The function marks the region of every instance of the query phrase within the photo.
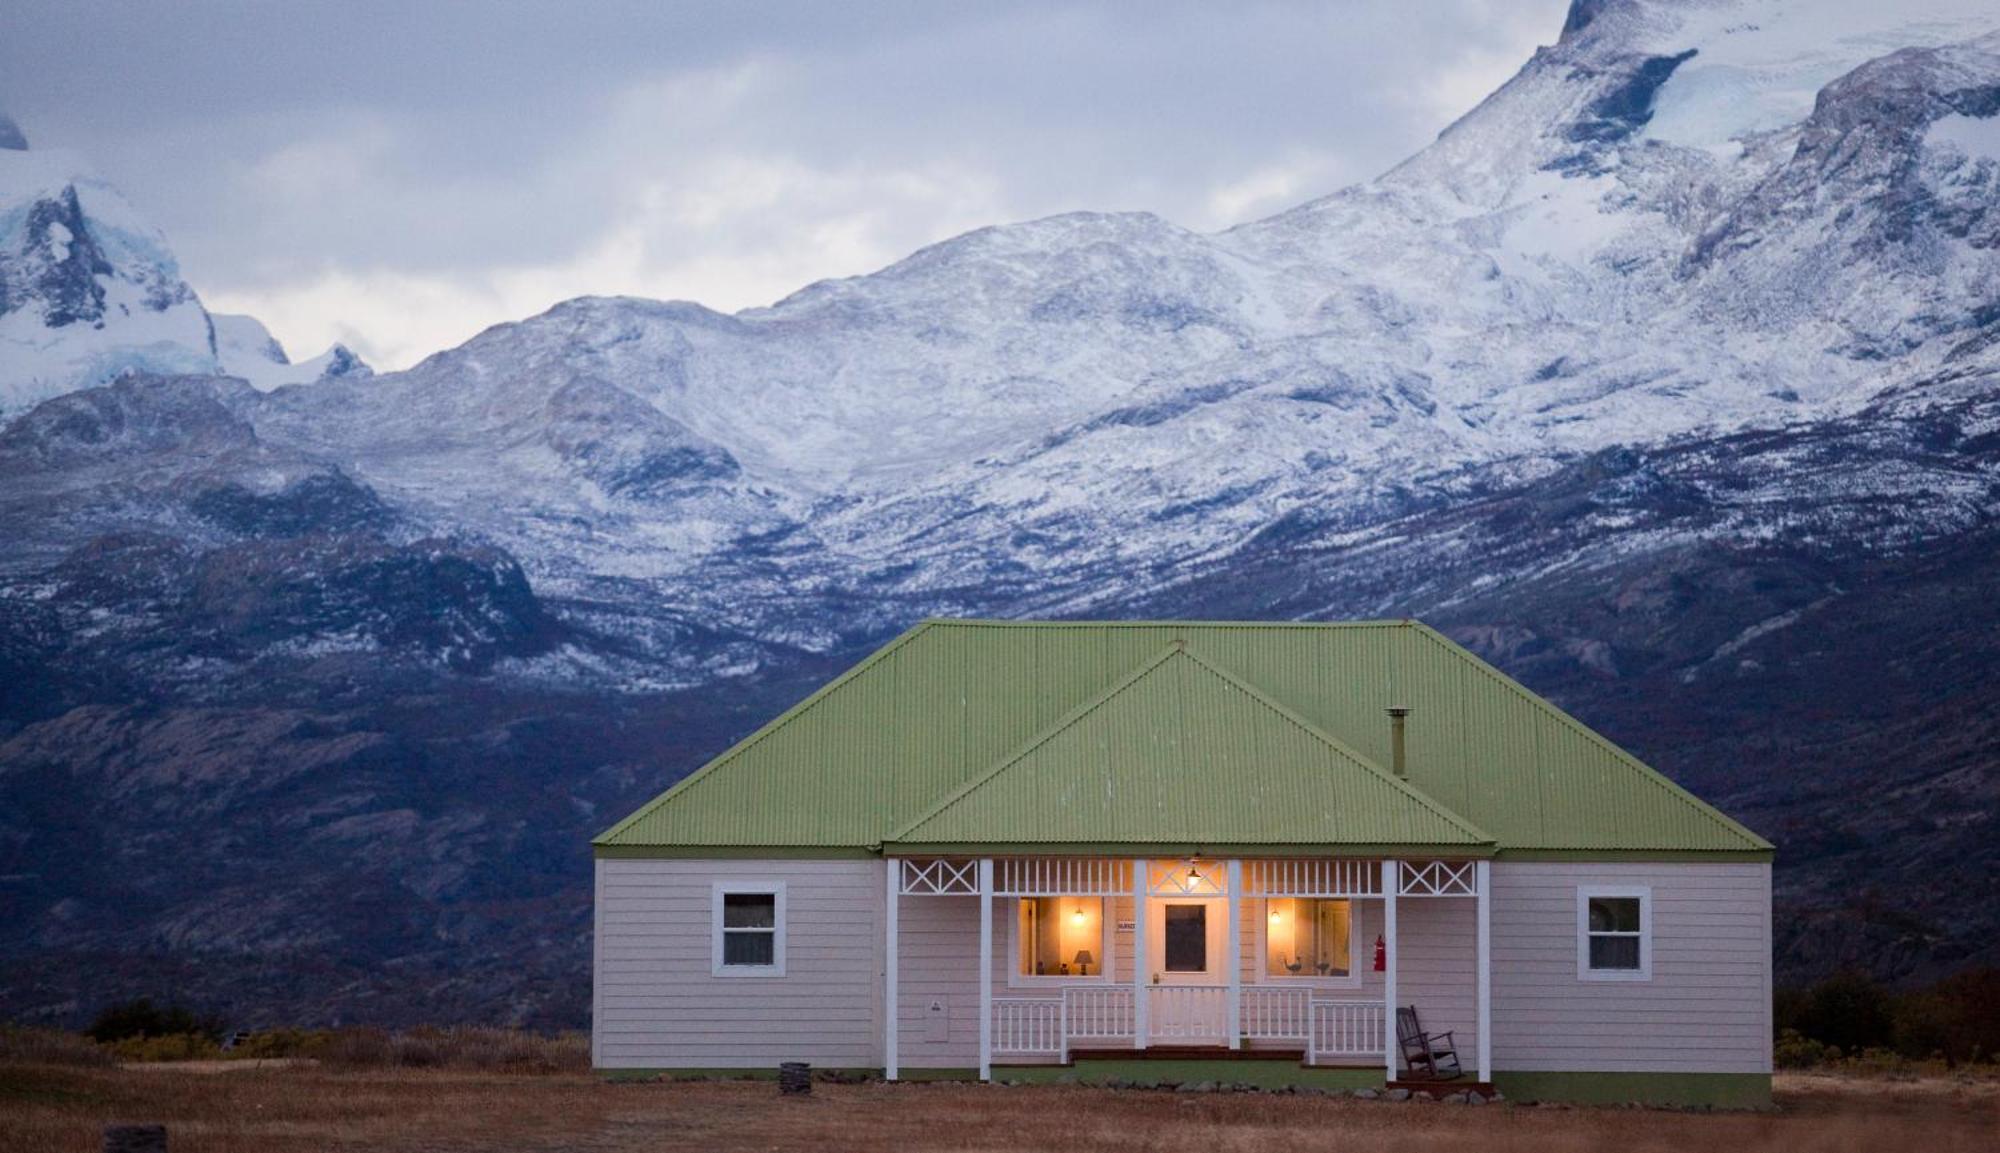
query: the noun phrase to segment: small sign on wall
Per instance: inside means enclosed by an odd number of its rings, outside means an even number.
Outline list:
[[[1121,920],[1116,921],[1116,931],[1123,933],[1133,933],[1136,929],[1136,920]]]
[[[926,1041],[933,1043],[944,1043],[948,1041],[949,1017],[946,1001],[942,998],[934,998],[926,1005]]]

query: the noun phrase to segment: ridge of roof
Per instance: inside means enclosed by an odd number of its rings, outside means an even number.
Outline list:
[[[890,843],[934,817],[1082,719],[1098,709],[1186,647],[1184,642],[1174,640],[1102,691],[1079,704],[1008,753],[892,832],[881,843]]]
[[[1187,656],[1312,736],[1333,748],[1453,825],[1486,843],[1497,843],[1495,838],[1466,818],[1421,790],[1406,778],[1397,776],[1240,676],[1190,650]]]
[[[1411,620],[1414,631],[1469,664],[1476,670],[1599,748],[1641,780],[1692,806],[1699,813],[1727,831],[1748,841],[1749,847],[1761,850],[1775,850],[1772,843],[1695,795],[1599,733],[1427,623]]]
[[[936,624],[936,620],[926,619],[912,626],[792,706],[765,723],[712,759],[592,839],[592,846],[609,845],[614,838],[645,817],[691,789],[794,719],[810,711],[840,688],[890,656]]]
[[[1365,629],[1421,626],[1421,622],[1411,618],[1387,618],[1329,621],[1271,620],[1129,619],[1031,619],[956,617],[926,617],[921,624],[944,627],[958,627],[1036,629],[1104,628],[1195,629]]]
[[[1176,639],[1107,688],[1064,715],[883,839],[881,846],[896,843],[1001,776],[1032,753],[1116,699],[1139,682],[1176,657],[1183,657],[1320,743],[1465,836],[1470,844],[1496,845],[1496,838],[1403,778],[1399,778],[1232,671],[1200,655],[1184,641]]]

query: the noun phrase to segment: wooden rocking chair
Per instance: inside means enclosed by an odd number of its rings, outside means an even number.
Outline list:
[[[1411,1079],[1434,1080],[1450,1080],[1462,1076],[1453,1032],[1424,1033],[1415,1007],[1401,1007],[1396,1010],[1398,1039],[1407,1076]]]

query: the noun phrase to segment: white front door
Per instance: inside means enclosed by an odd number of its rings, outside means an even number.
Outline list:
[[[1151,1040],[1157,1043],[1217,1044],[1226,1042],[1227,994],[1225,967],[1226,902],[1221,899],[1181,898],[1150,898],[1148,911],[1146,947],[1139,961],[1150,970],[1148,1018]]]

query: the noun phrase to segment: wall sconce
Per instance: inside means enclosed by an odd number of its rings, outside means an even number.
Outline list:
[[[1085,912],[1079,907],[1073,910],[1072,916],[1073,922],[1079,925],[1083,924],[1085,919]]]

